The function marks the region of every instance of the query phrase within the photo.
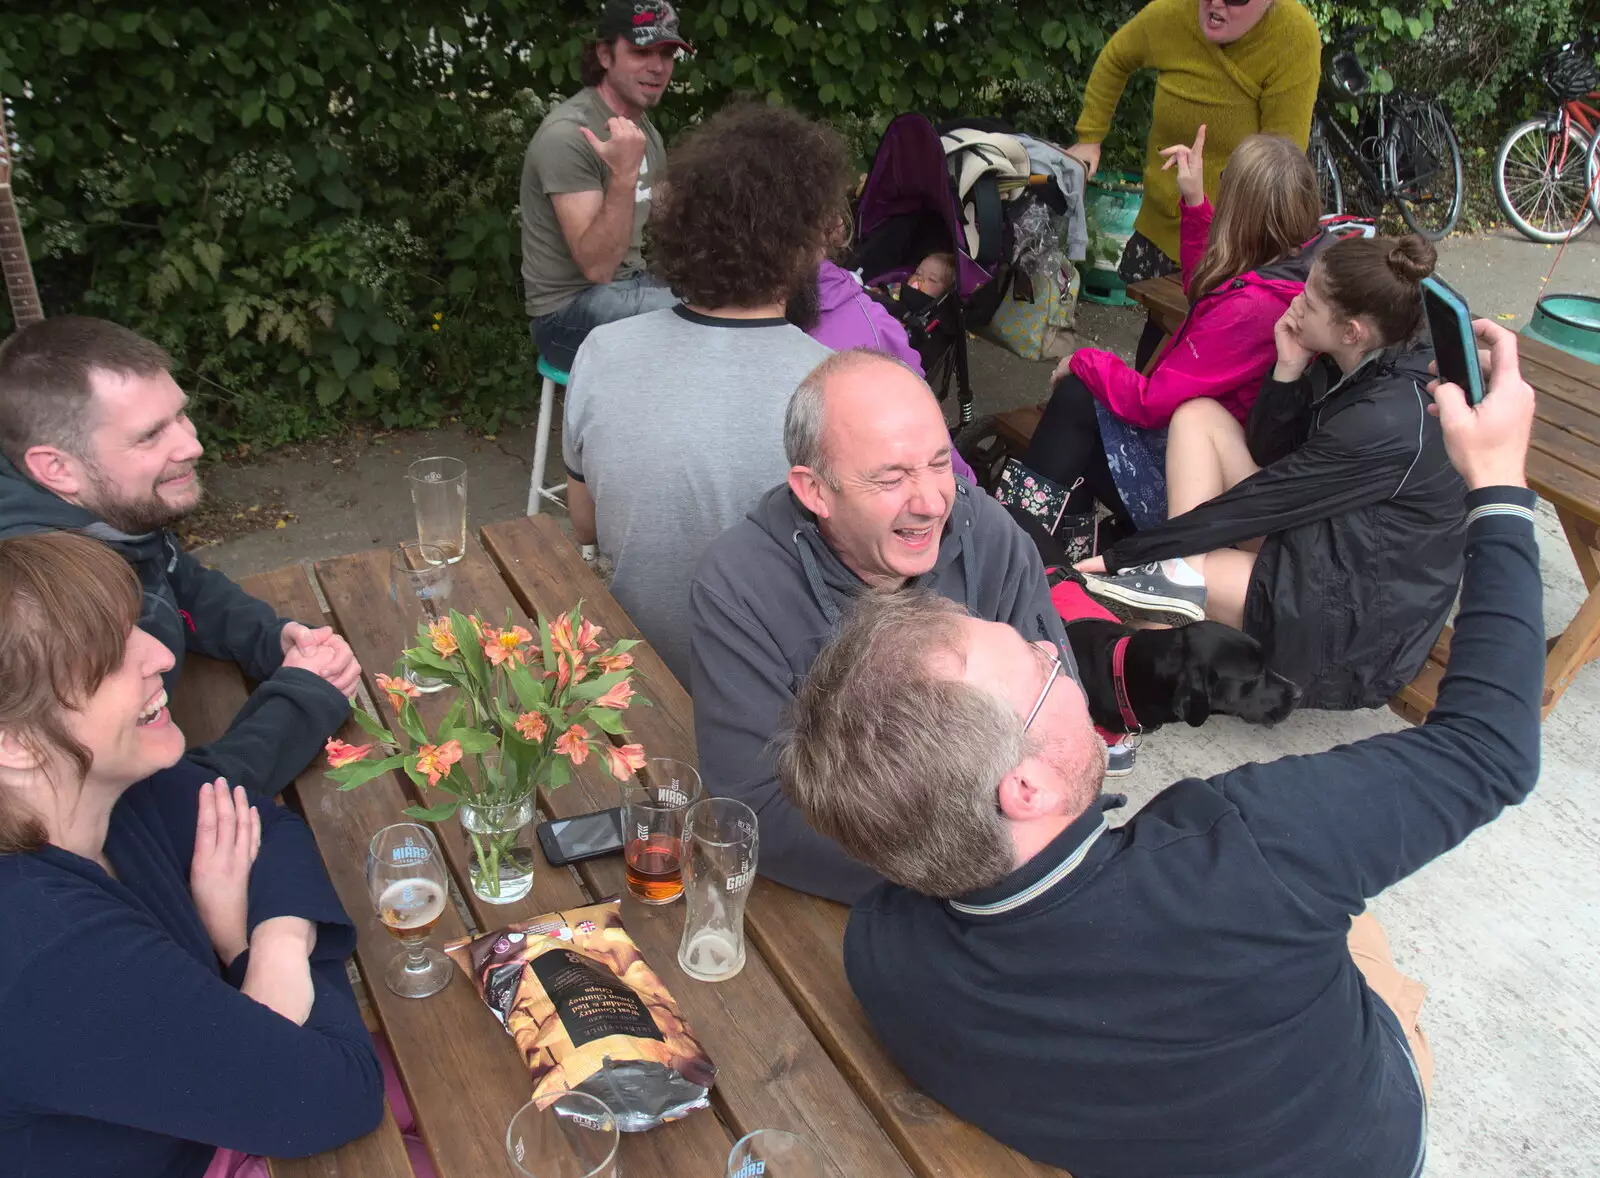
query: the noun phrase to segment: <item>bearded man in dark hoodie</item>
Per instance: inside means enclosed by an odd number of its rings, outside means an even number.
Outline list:
[[[689,591],[692,623],[691,677],[701,774],[710,793],[742,800],[757,813],[761,826],[760,874],[802,891],[852,904],[882,878],[808,825],[779,787],[773,740],[814,658],[833,636],[855,596],[916,586],[958,602],[979,619],[1009,623],[1029,641],[1049,640],[1060,653],[1064,672],[1077,679],[1076,668],[1035,547],[1000,505],[952,473],[952,444],[937,401],[923,380],[901,362],[876,351],[855,348],[827,358],[801,382],[787,409],[783,439],[791,468],[787,481],[768,492],[744,520],[720,535],[704,553]]]
[[[171,649],[176,663],[163,679],[168,693],[174,688],[187,650],[236,663],[259,684],[225,735],[188,755],[237,785],[271,793],[282,789],[312,761],[346,716],[361,669],[347,643],[328,628],[312,628],[278,616],[272,608],[184,552],[168,528],[198,506],[202,490],[195,466],[203,451],[186,411],[187,398],[170,374],[171,358],[160,346],[119,325],[93,318],[65,315],[19,329],[0,346],[0,537],[69,529],[101,540],[124,556],[140,578],[143,597],[139,626]],[[166,699],[156,699],[155,719],[164,718]]]

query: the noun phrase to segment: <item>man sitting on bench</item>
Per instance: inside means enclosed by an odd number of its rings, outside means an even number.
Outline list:
[[[1447,449],[1470,489],[1466,570],[1451,658],[1434,710],[1423,725],[1332,750],[1175,783],[1116,829],[1104,815],[1123,800],[1100,796],[1102,751],[1078,688],[1061,674],[1056,650],[929,595],[867,596],[810,668],[780,760],[785,791],[812,825],[890,880],[852,911],[842,947],[847,976],[871,1026],[912,1082],[951,1110],[1029,1157],[1079,1174],[1147,1178],[1201,1174],[1248,1178],[1415,1178],[1424,1168],[1430,1056],[1416,1021],[1424,990],[1396,971],[1368,902],[1528,796],[1538,777],[1544,648],[1539,557],[1524,470],[1535,397],[1518,372],[1515,336],[1479,320],[1478,339],[1493,348],[1487,398],[1473,411],[1455,385],[1435,392]]]
[[[597,325],[672,306],[678,300],[666,286],[645,272],[641,249],[643,230],[667,161],[663,140],[645,112],[659,103],[671,79],[678,50],[693,51],[680,37],[677,14],[666,0],[606,0],[595,40],[585,47],[580,67],[584,88],[548,113],[527,147],[521,181],[522,275],[533,343],[550,364],[567,371],[584,337]]]
[[[985,620],[1004,622],[1057,651],[1069,678],[1077,672],[1035,548],[1001,505],[952,473],[952,445],[937,401],[927,385],[902,363],[875,351],[851,350],[829,357],[805,378],[789,402],[783,432],[790,469],[787,481],[768,491],[745,518],[714,540],[701,561],[688,595],[693,631],[691,663],[699,763],[708,791],[746,802],[761,818],[760,872],[786,886],[853,903],[881,879],[879,872],[809,826],[780,791],[772,744],[800,682],[856,597],[916,585],[960,603]]]
[[[200,504],[201,486],[195,467],[203,451],[186,411],[187,397],[170,375],[171,357],[157,344],[106,320],[65,315],[21,328],[0,347],[0,538],[45,531],[76,530],[110,545],[134,567],[144,592],[139,625],[171,650],[176,663],[162,678],[169,694],[177,684],[186,649],[236,663],[259,684],[226,734],[187,756],[235,784],[266,793],[284,789],[322,750],[323,742],[343,725],[361,670],[347,642],[328,628],[313,628],[278,616],[270,607],[183,551],[169,528]]]

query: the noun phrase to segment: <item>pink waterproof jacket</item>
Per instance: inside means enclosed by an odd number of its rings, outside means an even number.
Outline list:
[[[1243,425],[1276,356],[1273,327],[1303,286],[1311,251],[1303,248],[1298,255],[1247,273],[1218,287],[1197,302],[1146,378],[1111,352],[1100,349],[1079,349],[1070,360],[1070,369],[1116,417],[1142,428],[1165,428],[1179,405],[1198,396],[1217,399]],[[1213,213],[1209,200],[1194,208],[1182,203],[1180,250],[1182,274],[1185,289],[1204,252]]]

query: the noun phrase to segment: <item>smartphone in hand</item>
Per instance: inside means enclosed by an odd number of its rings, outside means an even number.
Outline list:
[[[1457,385],[1464,390],[1469,405],[1477,406],[1486,393],[1469,311],[1465,300],[1442,279],[1430,276],[1421,281],[1421,297],[1433,340],[1438,375],[1443,380]]]

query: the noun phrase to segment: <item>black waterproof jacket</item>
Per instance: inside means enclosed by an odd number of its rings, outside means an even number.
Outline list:
[[[162,678],[169,693],[175,689],[187,650],[239,664],[245,675],[259,683],[225,734],[186,755],[237,785],[269,794],[283,790],[321,751],[323,742],[340,728],[349,713],[349,703],[332,685],[308,670],[282,667],[281,631],[288,621],[219,572],[207,568],[181,549],[172,534],[160,531],[134,536],[118,531],[89,511],[69,503],[24,476],[0,456],[0,539],[45,531],[78,531],[108,544],[128,561],[139,578],[143,595],[139,626],[162,642],[174,654],[175,666]]]
[[[1319,357],[1298,382],[1280,383],[1268,376],[1247,425],[1247,444],[1263,470],[1186,514],[1128,538],[1105,553],[1109,572],[1172,557],[1200,554],[1264,535],[1245,602],[1245,630],[1264,644],[1271,667],[1303,688],[1301,706],[1344,710],[1381,705],[1419,672],[1455,601],[1463,570],[1465,485],[1448,460],[1437,419],[1428,414],[1431,346],[1401,345],[1371,354],[1346,377],[1325,357]]]

